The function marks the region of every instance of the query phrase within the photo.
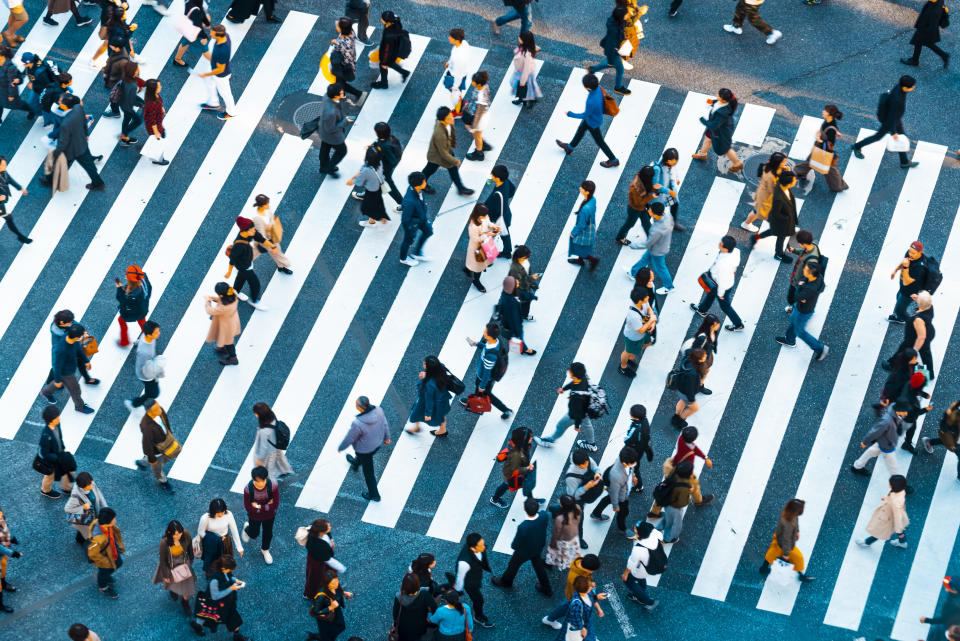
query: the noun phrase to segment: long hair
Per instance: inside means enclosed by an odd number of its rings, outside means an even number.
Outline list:
[[[534,34],[528,30],[520,31],[519,37],[520,43],[518,49],[523,53],[529,53],[532,57],[536,57],[536,48]]]
[[[557,516],[563,514],[563,525],[567,525],[571,515],[582,515],[581,509],[577,504],[574,498],[570,494],[565,494],[560,497],[560,511]]]
[[[145,103],[151,103],[160,100],[158,92],[159,81],[155,79],[148,79],[145,84],[145,88],[144,99]]]
[[[691,365],[701,379],[705,378],[708,371],[707,359],[706,351],[700,348],[692,348],[689,354],[689,361]]]
[[[176,520],[171,520],[168,524],[165,531],[164,537],[169,547],[170,546],[174,545],[174,533],[183,533],[184,529],[181,523]]]
[[[764,173],[769,173],[776,172],[786,157],[783,153],[775,151],[764,165],[763,170]]]
[[[401,587],[401,593],[407,595],[412,595],[417,594],[420,590],[421,584],[418,575],[413,572],[409,572],[403,576]]]
[[[713,314],[707,314],[702,321],[695,333],[695,335],[703,334],[710,338],[710,333],[714,326],[719,323],[718,317]]]
[[[139,69],[138,63],[129,60],[124,63],[122,81],[125,83],[134,82]]]
[[[424,577],[428,580],[432,580],[431,564],[432,566],[435,561],[434,555],[427,553],[422,553],[411,562],[411,571],[415,573],[419,577]]]
[[[795,498],[787,502],[781,513],[781,518],[788,521],[796,520],[797,517],[803,513],[805,504],[803,500]]]
[[[253,411],[258,419],[259,427],[264,427],[271,426],[276,420],[276,416],[270,407],[265,402],[258,402],[253,407]]]
[[[470,224],[475,225],[480,225],[480,218],[485,217],[489,217],[489,210],[483,203],[476,203],[470,214],[469,219]]]
[[[424,359],[425,371],[425,379],[433,380],[442,391],[446,391],[449,387],[449,376],[446,368],[435,355],[429,355]]]
[[[593,198],[596,188],[595,182],[589,180],[585,180],[581,183],[580,188],[587,192],[587,196],[583,200],[580,205],[577,211],[579,213],[583,206]]]
[[[648,194],[653,191],[653,180],[655,173],[654,167],[650,165],[646,165],[637,172],[637,177],[639,177],[640,181],[644,186],[645,190]]]
[[[454,590],[449,590],[444,593],[443,598],[445,602],[453,607],[459,614],[464,615],[464,607],[461,602],[459,594]]]
[[[330,531],[331,528],[329,520],[324,518],[320,518],[313,521],[309,529],[309,536],[317,538]]]
[[[721,88],[718,92],[718,96],[730,105],[731,109],[731,114],[735,113],[738,106],[738,102],[735,96],[731,90],[727,88]]]

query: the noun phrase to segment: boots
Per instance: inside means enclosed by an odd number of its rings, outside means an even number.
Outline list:
[[[589,263],[589,271],[592,272],[596,269],[597,264],[599,263],[599,259],[592,255],[588,255],[586,259]]]
[[[219,360],[220,364],[225,366],[228,365],[238,365],[238,360],[236,356],[236,350],[234,344],[224,346],[226,350],[226,354],[222,356]]]
[[[179,600],[184,613],[188,616],[192,616],[193,613],[190,605],[188,597],[184,597]]]
[[[771,570],[771,565],[765,559],[759,569],[760,574],[765,575],[770,574]]]
[[[16,592],[17,590],[15,587],[8,583],[4,577],[0,582],[2,582],[2,591],[11,592]]]

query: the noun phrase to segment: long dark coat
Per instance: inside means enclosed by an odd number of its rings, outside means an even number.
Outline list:
[[[920,11],[914,26],[916,30],[909,44],[920,45],[934,44],[940,41],[940,29],[949,27],[949,15],[943,0],[937,0],[936,2],[930,1],[926,2]]]

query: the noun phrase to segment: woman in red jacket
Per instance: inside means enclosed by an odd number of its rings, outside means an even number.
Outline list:
[[[160,93],[162,86],[157,79],[151,79],[146,82],[145,88],[143,113],[144,117],[144,125],[148,136],[153,136],[158,142],[154,144],[160,149],[159,153],[152,163],[158,165],[168,165],[169,161],[164,158],[162,140],[165,136],[165,130],[163,126],[165,111]]]

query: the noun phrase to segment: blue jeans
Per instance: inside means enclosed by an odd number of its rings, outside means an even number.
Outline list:
[[[613,68],[616,74],[615,79],[615,88],[623,87],[624,69],[623,62],[618,52],[614,51],[613,54],[607,54],[607,62],[588,67],[589,73],[595,73],[609,68]]]
[[[569,610],[569,600],[567,600],[562,602],[549,613],[546,618],[551,621],[560,621],[565,618]]]
[[[521,489],[523,495],[528,498],[532,497],[534,489],[536,485],[536,469],[527,473],[523,478]],[[504,481],[495,491],[493,498],[498,500],[502,498],[511,487]]]
[[[716,299],[719,303],[720,307],[734,326],[739,326],[743,325],[742,320],[733,308],[731,301],[732,295],[728,289],[724,297],[719,297],[715,291],[705,292],[697,309],[702,313],[706,313],[710,308]]]
[[[32,113],[36,116],[41,114],[39,96],[33,89],[26,87],[21,94],[21,98],[30,108]]]
[[[898,291],[896,298],[895,306],[893,312],[894,316],[903,321],[907,321],[908,319],[907,310],[912,300],[911,296]]]
[[[635,577],[630,573],[627,577],[625,584],[630,593],[637,597],[643,605],[652,605],[655,601],[647,594],[647,583],[645,579],[639,579]]]
[[[554,433],[547,437],[541,439],[552,443],[561,437],[567,429],[575,424],[575,420],[570,417],[568,413],[561,418],[557,423],[555,427]],[[580,439],[589,443],[595,443],[595,436],[592,422],[589,416],[585,416],[581,421],[580,426]]]
[[[790,315],[790,324],[786,332],[786,339],[788,343],[795,344],[797,336],[813,350],[818,353],[822,351],[824,347],[818,340],[806,331],[805,327],[813,313],[800,313],[796,306]]]
[[[521,31],[530,31],[532,23],[532,4],[527,4],[521,11],[517,11],[514,7],[509,12],[495,19],[495,23],[500,26],[512,21],[519,19],[521,23],[520,28]]]
[[[632,266],[630,271],[631,275],[635,277],[637,273],[642,267],[651,266],[656,275],[659,276],[664,287],[670,289],[674,289],[674,283],[665,261],[665,256],[656,256],[651,254],[649,250],[646,250],[639,260]]]

